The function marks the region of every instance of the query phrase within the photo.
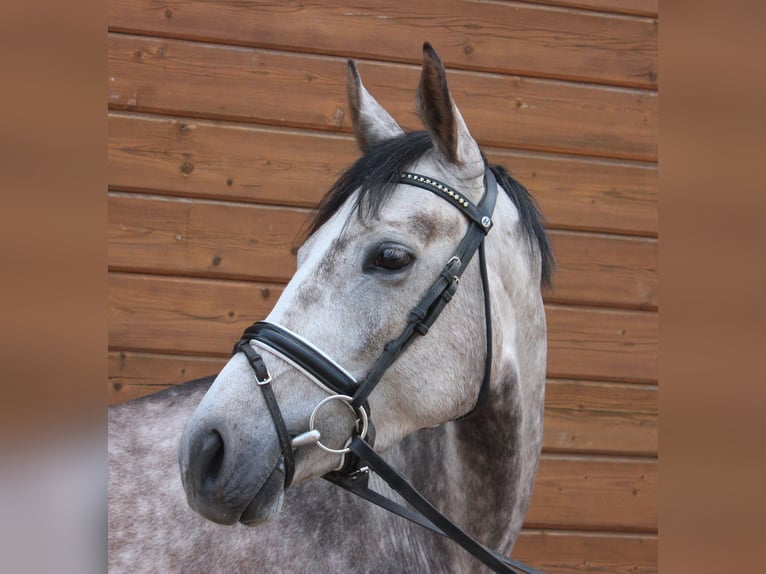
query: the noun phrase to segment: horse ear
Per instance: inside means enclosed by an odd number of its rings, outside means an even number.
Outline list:
[[[347,89],[349,106],[355,137],[360,149],[365,153],[372,145],[404,133],[402,129],[386,110],[373,98],[363,85],[354,61],[348,59],[348,78]]]
[[[452,100],[447,84],[445,70],[439,55],[427,41],[423,46],[423,65],[417,100],[418,113],[439,151],[451,163],[463,166],[469,166],[477,162],[483,164],[481,153],[477,144],[471,135],[457,107]]]

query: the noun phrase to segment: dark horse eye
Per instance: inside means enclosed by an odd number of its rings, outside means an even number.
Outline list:
[[[384,245],[380,247],[374,262],[374,268],[389,270],[400,270],[409,265],[414,261],[414,256],[402,246],[390,245]]]

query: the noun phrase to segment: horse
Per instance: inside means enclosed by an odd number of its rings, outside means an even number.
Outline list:
[[[354,61],[348,60],[348,99],[355,139],[363,155],[339,177],[318,206],[297,255],[297,270],[265,321],[318,354],[353,382],[365,380],[377,359],[412,319],[407,314],[448,268],[451,291],[439,317],[392,360],[361,408],[327,388],[302,365],[253,337],[242,341],[218,376],[178,385],[156,394],[109,408],[109,477],[108,560],[112,572],[474,572],[487,570],[457,545],[317,478],[333,475],[348,458],[349,436],[362,434],[360,419],[369,415],[369,440],[388,463],[401,470],[426,498],[479,541],[509,556],[520,531],[531,495],[541,450],[546,362],[546,323],[541,288],[549,284],[555,262],[545,233],[543,216],[531,195],[503,167],[489,163],[469,131],[449,91],[444,66],[435,50],[426,42],[416,108],[426,130],[406,132],[364,87]],[[455,246],[474,224],[459,208],[479,205],[489,176],[496,181],[497,193],[490,231],[484,231],[482,263],[471,261],[453,278]],[[390,498],[397,496],[384,480],[370,472],[369,487]],[[404,181],[424,173],[434,189]],[[279,424],[293,442],[285,447]]]

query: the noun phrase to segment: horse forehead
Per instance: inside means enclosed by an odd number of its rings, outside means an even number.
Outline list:
[[[374,216],[366,216],[358,214],[349,214],[348,218],[341,226],[331,220],[314,239],[303,256],[302,261],[325,265],[330,261],[336,269],[341,263],[341,258],[350,252],[359,250],[362,244],[388,239],[398,239],[408,242],[414,241],[413,247],[425,247],[440,237],[449,236],[457,229],[462,218],[455,208],[427,191],[402,184]]]
[[[389,232],[404,236],[413,235],[425,245],[441,235],[449,235],[461,218],[457,210],[445,201],[426,190],[419,188],[402,184],[397,189],[378,215],[373,219],[367,220],[363,219],[359,222],[362,228],[361,234],[377,231],[384,233]]]
[[[359,244],[380,235],[392,234],[399,237],[414,236],[426,245],[438,237],[451,234],[454,230],[458,230],[463,219],[454,207],[446,201],[423,189],[405,184],[400,184],[376,214],[372,217],[367,217],[353,211],[357,204],[355,195],[349,199],[344,206],[319,229],[299,251],[299,264],[309,263],[318,264],[327,262],[329,257],[336,263],[335,258],[342,255],[349,249],[358,248]]]

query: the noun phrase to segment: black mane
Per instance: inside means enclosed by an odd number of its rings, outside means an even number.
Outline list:
[[[306,237],[310,236],[332,217],[358,188],[359,192],[354,208],[363,216],[375,216],[392,193],[396,185],[396,175],[406,170],[434,146],[428,133],[424,131],[407,132],[373,146],[341,175],[320,202],[306,232]],[[525,188],[508,173],[502,166],[490,164],[485,157],[485,164],[492,170],[499,184],[506,192],[519,212],[521,225],[527,240],[538,246],[541,254],[541,284],[550,289],[552,272],[555,267],[555,260],[545,230],[544,219],[534,199]]]

